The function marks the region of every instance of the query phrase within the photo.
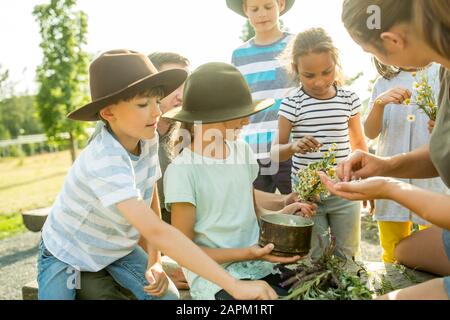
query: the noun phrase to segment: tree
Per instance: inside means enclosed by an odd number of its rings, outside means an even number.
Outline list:
[[[39,25],[42,39],[40,46],[43,51],[43,62],[37,69],[37,79],[39,90],[35,101],[38,112],[45,131],[50,141],[62,142],[61,134],[67,132],[69,137],[72,160],[75,161],[77,142],[85,138],[84,123],[73,121],[66,119],[67,114],[88,101],[87,87],[88,77],[87,71],[90,56],[82,50],[82,46],[87,43],[87,17],[84,12],[75,10],[76,0],[50,0],[50,4],[36,5],[32,13]]]

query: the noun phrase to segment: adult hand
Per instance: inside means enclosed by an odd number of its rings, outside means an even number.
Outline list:
[[[348,200],[365,200],[388,199],[389,195],[389,187],[394,184],[400,183],[401,182],[392,178],[382,177],[375,177],[364,180],[351,182],[333,182],[328,176],[323,173],[319,173],[321,180],[328,190],[332,194]]]
[[[280,257],[270,254],[274,248],[274,244],[267,244],[266,246],[262,247],[258,246],[260,245],[255,245],[249,248],[252,260],[263,260],[274,263],[291,264],[296,262],[302,258],[298,255],[293,257]]]
[[[366,178],[374,176],[383,176],[387,166],[387,159],[373,155],[369,153],[357,150],[346,158],[346,159],[339,163],[336,170],[337,177],[342,181],[347,182],[353,179]]]
[[[160,263],[155,263],[146,271],[145,276],[150,285],[144,286],[144,291],[151,295],[156,297],[160,297],[164,295],[167,291],[169,282],[168,278],[163,269]]]

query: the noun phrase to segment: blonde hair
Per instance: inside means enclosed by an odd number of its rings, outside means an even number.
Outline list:
[[[336,84],[340,86],[343,85],[342,69],[339,57],[339,50],[334,46],[332,38],[328,34],[323,28],[311,28],[297,34],[294,40],[292,41],[281,55],[280,59],[287,69],[289,73],[299,81],[298,69],[296,67],[298,58],[313,53],[329,53],[334,61],[336,68]]]
[[[415,26],[421,35],[421,38],[439,54],[447,59],[450,59],[450,0],[414,0],[414,22]]]
[[[342,14],[342,20],[345,27],[352,36],[357,38],[361,42],[371,44],[384,53],[385,51],[381,41],[381,34],[388,31],[394,26],[401,23],[412,23],[412,0],[344,0]],[[369,28],[368,23],[372,13],[370,13],[369,8],[373,6],[380,9],[380,28]],[[442,0],[436,0],[437,3]]]

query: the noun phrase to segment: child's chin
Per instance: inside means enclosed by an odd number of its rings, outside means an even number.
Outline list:
[[[150,129],[148,133],[147,131],[146,133],[142,135],[141,139],[147,139],[145,140],[152,139],[156,136],[156,130],[151,130],[150,132]]]

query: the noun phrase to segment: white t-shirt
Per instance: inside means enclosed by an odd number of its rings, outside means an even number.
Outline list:
[[[154,185],[161,176],[158,159],[158,136],[151,140],[141,141],[141,154],[137,156],[129,154],[104,126],[101,131],[88,145],[79,156],[69,171],[62,190],[58,196],[43,229],[43,240],[47,248],[56,258],[80,271],[86,271],[95,272],[102,269],[133,251],[139,239],[139,233],[123,216],[115,206],[119,203],[132,198],[140,198],[150,204]]]

